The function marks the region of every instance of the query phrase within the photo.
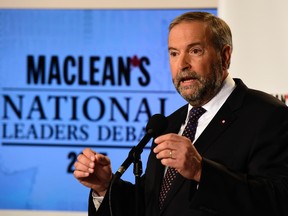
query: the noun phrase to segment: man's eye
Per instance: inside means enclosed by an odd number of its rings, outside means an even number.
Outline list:
[[[178,54],[176,52],[172,51],[170,51],[169,54],[171,57],[174,57]]]
[[[192,48],[190,51],[191,54],[197,56],[204,54],[203,53],[203,49],[197,48]]]

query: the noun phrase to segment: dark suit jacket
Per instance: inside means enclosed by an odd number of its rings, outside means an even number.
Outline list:
[[[158,207],[158,200],[160,185],[163,177],[164,167],[151,151],[144,176],[142,178],[143,200],[140,212],[146,216],[205,216],[211,215],[233,216],[254,215],[258,216],[269,215],[273,216],[288,215],[288,107],[277,99],[265,93],[247,88],[241,80],[235,79],[236,85],[235,89],[213,119],[194,144],[203,158],[201,178],[198,189],[196,181],[188,180],[179,175],[173,188],[168,196],[161,213]],[[134,208],[135,204],[134,193],[134,185],[121,180],[113,184],[111,202],[114,216],[135,216]],[[186,116],[188,107],[187,104],[168,116],[169,125],[166,133],[177,133]],[[90,194],[89,215],[110,215],[108,203],[108,192],[99,210],[96,213]]]

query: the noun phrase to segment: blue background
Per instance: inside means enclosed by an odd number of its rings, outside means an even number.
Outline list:
[[[137,144],[143,136],[143,130],[150,116],[163,111],[166,116],[185,103],[175,90],[171,80],[167,50],[168,25],[172,19],[188,10],[42,10],[0,10],[0,112],[1,116],[0,173],[0,209],[71,210],[86,210],[89,190],[80,184],[73,176],[73,165],[78,154],[87,146],[91,147],[96,151],[106,153],[112,160],[113,171],[115,172],[125,159],[131,147]],[[80,85],[76,83],[69,85],[63,82],[59,85],[54,81],[50,84],[28,84],[27,79],[27,59],[29,55],[37,59],[40,55],[45,56],[46,62],[45,68],[48,74],[52,56],[58,56],[61,72],[63,68],[63,62],[67,56],[71,56],[77,60],[80,55],[83,59],[84,78],[88,80],[89,57],[96,56],[101,58],[97,63],[99,80],[102,76],[106,58],[109,57],[113,60],[111,72],[118,73],[118,58],[126,59],[136,56],[138,60],[145,56],[150,62],[144,66],[151,78],[149,84],[145,86],[139,85],[138,78],[142,75],[139,66],[131,67],[131,85],[113,85],[108,82],[104,85]],[[105,105],[103,118],[93,121],[89,121],[82,112],[83,104],[89,97],[98,97]],[[84,126],[88,135],[82,139],[73,137],[68,138],[67,128],[70,124],[78,129]],[[106,128],[111,131],[116,127],[118,132],[118,139],[108,138],[104,140],[99,140],[99,127]],[[100,108],[96,100],[92,100],[87,109],[92,118],[96,118]],[[41,124],[53,129],[53,135],[48,138],[40,138]],[[125,119],[117,107],[112,108],[111,98],[115,98],[125,112],[129,112],[129,120]],[[47,100],[50,96],[67,98],[61,101],[59,110],[55,110],[55,102]],[[134,182],[132,166],[125,173],[121,178]],[[149,153],[149,143],[142,154],[143,170]],[[8,97],[21,112],[21,117],[17,116],[11,105],[6,102]],[[34,103],[37,96],[40,100],[46,119],[41,119],[39,104]],[[134,128],[136,136],[132,139],[127,138],[127,128]],[[78,120],[71,120],[71,109],[76,109]],[[59,138],[55,134],[55,129],[57,125],[61,128]],[[19,128],[21,136],[15,136],[15,124]],[[71,74],[77,74],[77,66],[70,69]],[[77,104],[72,104],[72,97],[77,97]],[[165,99],[164,110],[160,103],[161,99]],[[56,114],[61,115],[60,119],[54,119]],[[205,10],[215,14],[217,10]],[[143,101],[147,102],[149,108],[145,107]],[[115,119],[111,121],[112,112]],[[31,132],[31,126],[36,130]]]

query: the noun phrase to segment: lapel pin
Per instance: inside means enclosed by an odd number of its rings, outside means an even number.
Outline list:
[[[223,124],[226,122],[224,119],[220,122]]]

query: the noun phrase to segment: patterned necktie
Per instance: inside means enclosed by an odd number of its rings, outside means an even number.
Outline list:
[[[193,142],[195,136],[196,130],[198,124],[198,120],[206,111],[204,108],[200,107],[194,107],[190,110],[189,115],[189,119],[187,124],[182,134],[182,136],[184,136],[188,138]],[[162,185],[160,190],[159,199],[159,208],[161,209],[169,191],[170,191],[173,182],[178,172],[173,168],[168,167],[164,178],[162,182]]]

